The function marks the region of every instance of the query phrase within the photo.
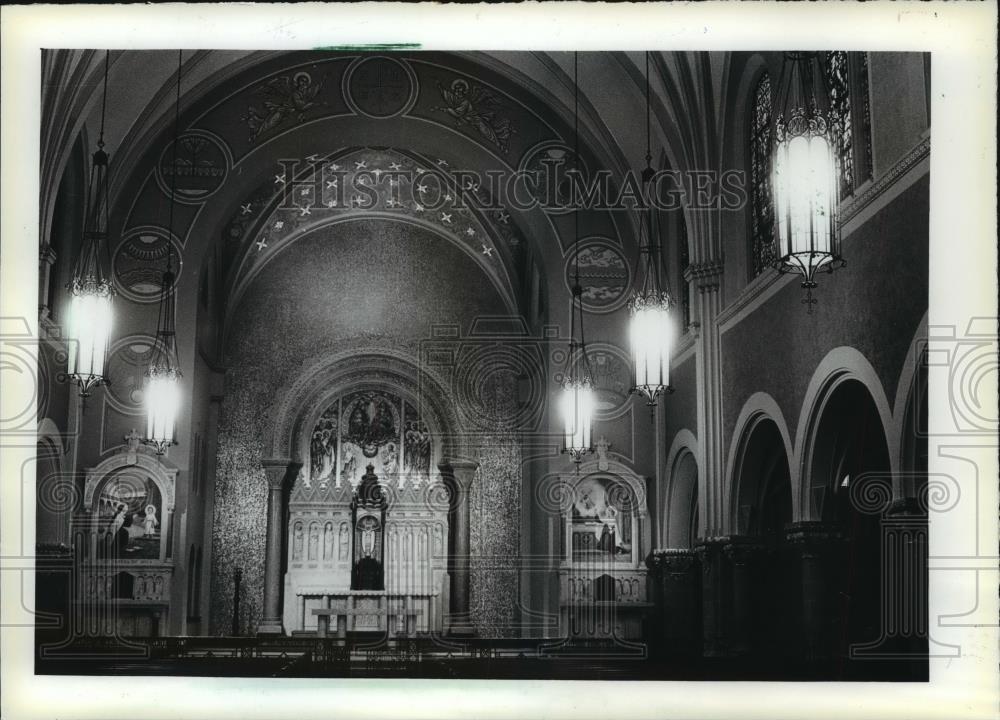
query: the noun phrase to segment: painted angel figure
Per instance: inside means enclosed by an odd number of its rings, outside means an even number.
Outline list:
[[[456,78],[448,89],[438,83],[439,92],[448,106],[433,108],[448,113],[460,124],[467,124],[477,129],[479,133],[504,152],[508,150],[509,138],[513,131],[510,120],[502,117],[498,117],[498,101],[494,95],[480,86],[470,86],[467,81]]]
[[[305,111],[318,104],[316,99],[322,86],[322,82],[314,83],[310,73],[300,71],[291,76],[283,76],[267,81],[262,89],[264,97],[262,108],[249,107],[244,118],[251,132],[250,137],[251,141],[286,120],[293,117],[299,122],[303,121]]]
[[[156,517],[156,509],[155,505],[150,504],[145,507],[144,524],[144,534],[149,536],[154,534],[159,523]]]

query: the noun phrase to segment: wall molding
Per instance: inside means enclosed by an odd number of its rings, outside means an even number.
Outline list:
[[[847,224],[884,194],[887,190],[898,182],[912,169],[930,155],[930,137],[926,137],[920,141],[907,153],[890,168],[861,192],[856,194],[846,203],[841,205],[841,225],[842,231]]]

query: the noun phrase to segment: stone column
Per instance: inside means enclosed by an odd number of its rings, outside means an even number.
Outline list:
[[[695,256],[685,271],[685,278],[697,292],[693,297],[693,324],[696,329],[696,384],[697,434],[703,450],[704,467],[699,467],[699,506],[702,513],[701,533],[706,537],[719,536],[729,531],[725,518],[726,492],[724,485],[726,466],[724,454],[725,439],[722,427],[723,414],[721,368],[721,338],[716,319],[722,309],[721,283],[723,276],[723,264],[721,252],[709,239],[715,237],[714,230],[703,223],[714,224],[715,213],[698,213],[699,221],[688,227],[694,241]],[[701,234],[701,243],[697,238]]]
[[[700,599],[701,591],[701,575],[698,558],[694,550],[686,549],[666,549],[654,551],[646,563],[652,572],[653,598],[656,607],[655,624],[656,632],[652,649],[658,656],[687,656],[700,654],[702,634]]]
[[[475,471],[479,467],[477,462],[466,460],[444,460],[438,466],[449,493],[449,521],[451,525],[449,554],[450,558],[450,633],[458,635],[473,635],[474,631],[469,613],[470,607],[470,493]]]
[[[724,657],[729,654],[726,640],[729,611],[730,578],[726,570],[726,559],[722,550],[728,542],[728,538],[706,538],[695,549],[701,567],[702,627],[702,652],[707,657]]]
[[[50,245],[46,244],[41,247],[39,257],[39,314],[40,318],[47,318],[51,317],[51,309],[48,304],[49,300],[51,281],[51,271],[56,259],[56,254]]]
[[[843,548],[843,537],[836,525],[814,521],[805,521],[792,524],[787,531],[787,540],[798,564],[801,591],[798,622],[803,645],[801,649],[803,657],[809,661],[830,660],[836,653],[835,634],[838,623],[837,573]]]
[[[286,478],[295,474],[290,460],[279,458],[269,458],[261,461],[267,477],[268,489],[264,595],[263,617],[257,629],[258,634],[282,634],[281,599],[282,534],[284,530],[283,494]]]
[[[751,538],[733,536],[723,549],[730,565],[728,569],[731,574],[731,589],[729,617],[729,625],[726,639],[729,653],[736,655],[746,655],[755,649],[754,637],[756,628],[763,621],[758,612],[760,604],[757,590],[762,561],[767,550],[763,544],[756,542]]]

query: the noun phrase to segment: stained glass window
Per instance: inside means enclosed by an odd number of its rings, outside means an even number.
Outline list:
[[[867,55],[861,52],[855,56],[844,51],[830,51],[825,54],[824,70],[833,115],[839,123],[840,194],[842,198],[850,196],[856,187],[868,177],[872,168],[870,136],[870,114],[868,84]]]
[[[773,264],[775,259],[773,231],[773,217],[771,175],[771,155],[772,145],[771,132],[772,98],[770,78],[765,72],[758,82],[754,91],[750,127],[751,246],[752,272],[754,278]]]
[[[854,127],[852,121],[848,55],[843,51],[831,51],[826,53],[824,67],[832,114],[839,124],[839,132],[840,194],[843,199],[853,193],[854,185],[854,170],[853,143]]]

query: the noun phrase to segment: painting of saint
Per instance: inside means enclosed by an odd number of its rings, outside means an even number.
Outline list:
[[[125,471],[108,479],[101,488],[96,506],[99,522],[99,538],[103,553],[122,559],[160,559],[161,538],[159,510],[162,504],[159,488],[151,478],[138,475],[131,471]]]
[[[576,488],[570,514],[573,525],[572,538],[574,552],[586,553],[596,551],[605,554],[626,556],[631,554],[632,515],[631,494],[621,485],[608,478],[585,478]]]
[[[431,446],[431,437],[425,424],[418,419],[416,411],[413,407],[407,404],[406,409],[406,418],[403,441],[404,447],[404,473],[408,481],[414,482],[428,479],[430,474]]]
[[[339,403],[334,403],[320,418],[314,427],[310,443],[310,478],[312,483],[325,484],[331,480],[337,466],[337,442]]]

